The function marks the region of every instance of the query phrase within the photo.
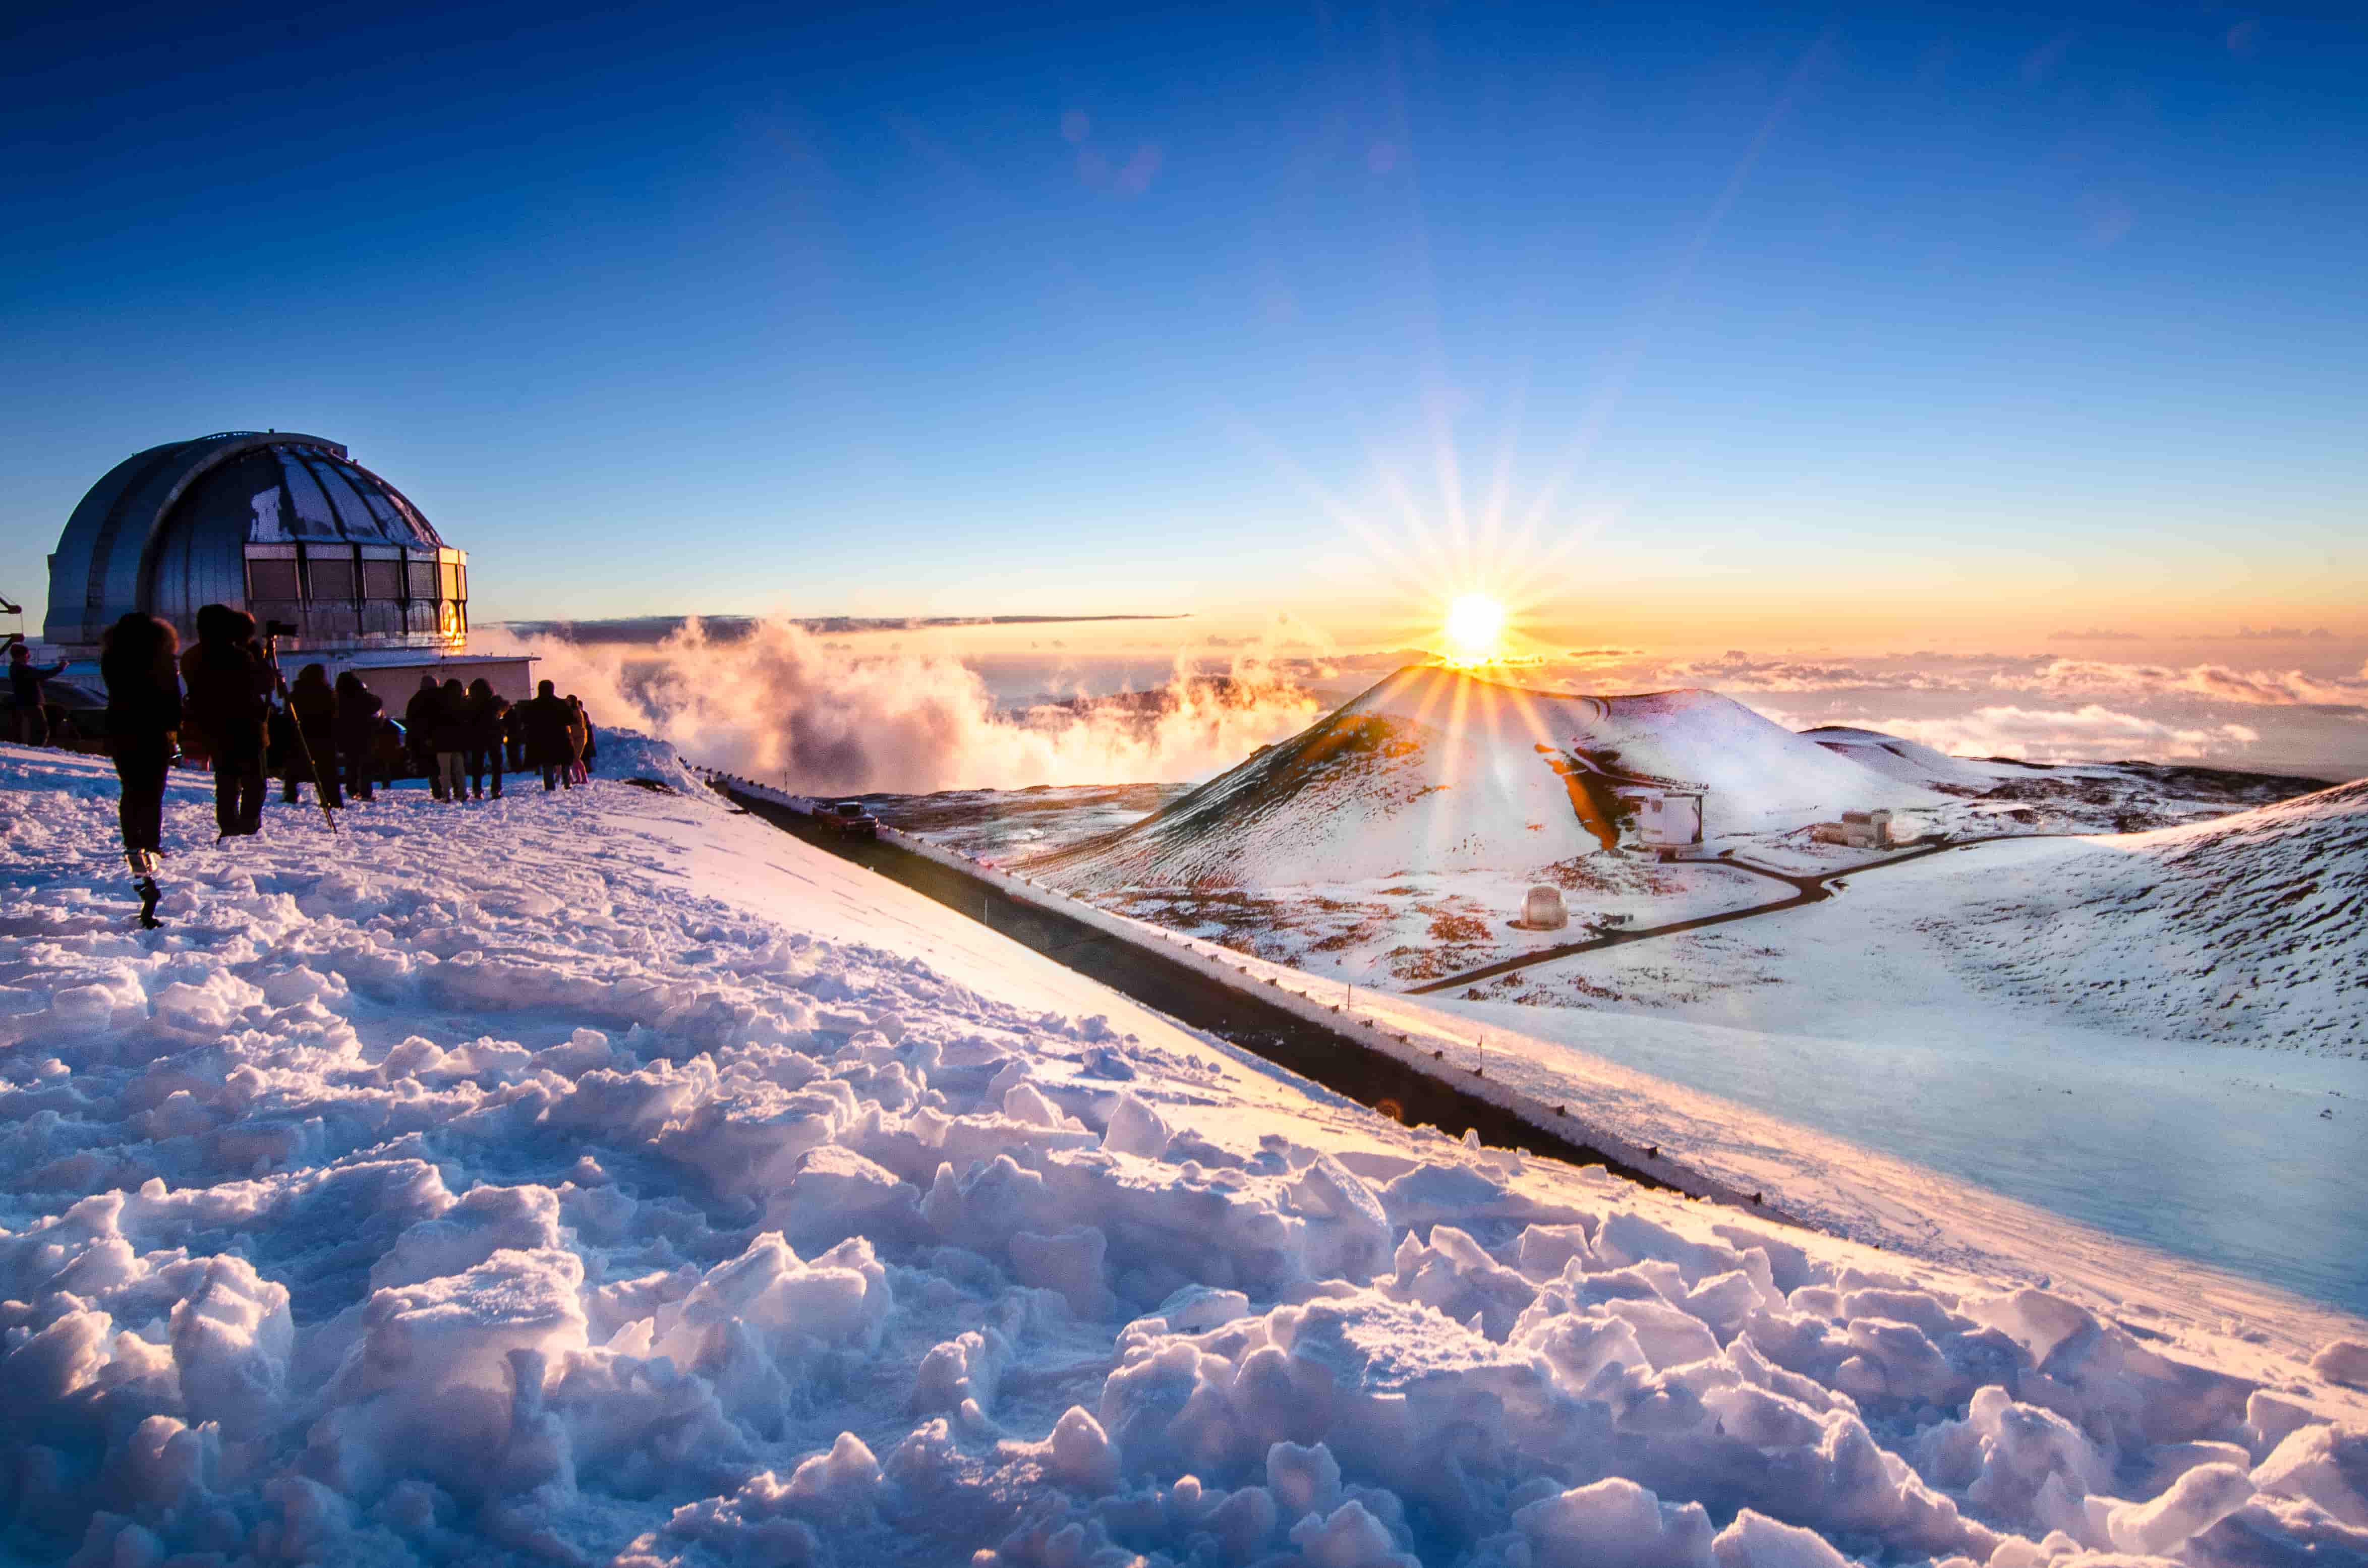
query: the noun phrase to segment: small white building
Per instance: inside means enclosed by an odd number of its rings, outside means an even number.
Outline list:
[[[1568,916],[1561,891],[1550,885],[1539,885],[1529,889],[1524,900],[1521,924],[1527,929],[1558,929],[1567,926]]]
[[[1885,808],[1861,812],[1844,812],[1839,822],[1818,824],[1812,828],[1812,841],[1861,848],[1887,848],[1902,841],[1896,834],[1892,812]]]
[[[1703,791],[1656,787],[1648,789],[1622,789],[1618,798],[1629,812],[1630,835],[1634,843],[1648,848],[1673,848],[1700,845],[1703,840]]]

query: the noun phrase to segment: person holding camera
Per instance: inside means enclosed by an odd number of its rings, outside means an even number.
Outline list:
[[[160,895],[154,878],[161,866],[162,808],[169,769],[178,754],[177,734],[183,724],[182,686],[176,664],[179,638],[170,624],[149,615],[134,612],[123,615],[105,634],[99,665],[108,693],[107,718],[109,747],[120,785],[120,824],[125,854],[142,905],[140,922],[151,930],[160,925],[154,914]]]
[[[210,757],[215,777],[217,826],[222,838],[258,834],[265,790],[265,761],[268,700],[279,682],[270,656],[256,643],[255,619],[245,611],[216,603],[202,607],[196,617],[199,640],[182,657],[182,676],[188,691],[185,714],[188,728]]]

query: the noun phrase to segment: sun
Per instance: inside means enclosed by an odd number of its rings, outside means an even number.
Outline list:
[[[1488,595],[1474,593],[1458,596],[1449,608],[1443,630],[1452,662],[1462,665],[1477,665],[1496,661],[1503,655],[1502,640],[1508,619],[1504,605]]]

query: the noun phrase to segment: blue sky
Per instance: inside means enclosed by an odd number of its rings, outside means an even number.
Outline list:
[[[0,37],[0,212],[1,594],[40,604],[42,557],[81,491],[137,447],[219,428],[277,426],[343,439],[472,553],[480,617],[788,609],[803,614],[1257,610],[1367,616],[1465,578],[1592,623],[1674,636],[1736,623],[1815,632],[2294,620],[2365,632],[2368,361],[2368,28],[2195,6],[2016,13],[1992,7],[1192,8],[1132,13],[905,8],[821,20],[788,8],[393,9],[328,6],[293,20],[185,8],[64,12]],[[1488,518],[1533,515],[1533,550],[1487,546]]]

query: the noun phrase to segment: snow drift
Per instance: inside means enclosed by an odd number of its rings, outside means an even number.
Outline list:
[[[1039,863],[1065,885],[1101,887],[1134,882],[1208,882],[1263,886],[1472,869],[1521,870],[1600,849],[1609,834],[1601,801],[1589,798],[1584,776],[1606,772],[1661,778],[1706,789],[1706,835],[1790,829],[1854,808],[1940,805],[1931,790],[1866,767],[1713,692],[1693,689],[1615,697],[1572,696],[1510,687],[1437,665],[1404,668],[1292,738],[1266,749],[1121,834]]]
[[[335,846],[302,812],[274,811],[262,838],[215,849],[202,791],[176,782],[167,805],[168,928],[142,935],[125,924],[104,766],[0,746],[0,1539],[18,1560],[83,1563],[730,1563],[1233,1564],[1821,1568],[1932,1559],[2011,1568],[2155,1552],[2199,1568],[2368,1554],[2367,1437],[2053,1293],[1991,1283],[1381,1120],[1250,1064],[890,883],[786,839],[699,791],[662,748],[609,733],[601,757],[648,781],[454,809],[408,789],[351,812]]]

